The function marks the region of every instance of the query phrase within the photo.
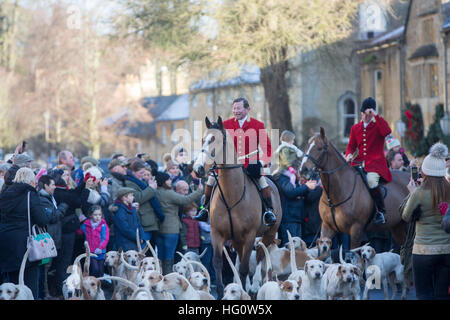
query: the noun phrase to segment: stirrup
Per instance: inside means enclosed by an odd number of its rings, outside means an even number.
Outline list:
[[[377,212],[376,212],[374,220],[373,219],[374,224],[386,224],[386,221],[383,213],[377,210]]]

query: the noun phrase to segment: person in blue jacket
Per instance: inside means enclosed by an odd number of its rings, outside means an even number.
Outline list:
[[[116,248],[122,248],[123,251],[134,250],[138,250],[136,239],[136,230],[139,229],[139,237],[141,240],[141,248],[144,241],[144,232],[137,213],[136,205],[134,202],[134,189],[126,187],[123,187],[118,190],[114,204],[111,208],[111,211],[114,212],[113,219],[115,234]]]
[[[306,197],[310,190],[314,190],[316,186],[316,180],[309,180],[304,184],[300,184],[300,175],[298,171],[300,162],[296,160],[292,166],[293,170],[286,169],[282,171],[276,181],[281,191],[280,197],[282,201],[282,218],[279,229],[279,233],[282,246],[288,242],[287,229],[293,237],[302,237],[301,230],[302,222],[304,218],[304,198]]]

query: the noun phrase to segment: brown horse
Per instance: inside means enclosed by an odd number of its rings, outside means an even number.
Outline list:
[[[342,232],[350,235],[352,249],[360,246],[364,231],[372,232],[389,229],[397,244],[402,245],[406,238],[406,225],[401,218],[398,208],[408,193],[406,186],[409,181],[409,173],[400,171],[392,171],[392,181],[384,186],[387,188],[387,195],[385,199],[386,217],[386,225],[376,225],[371,222],[374,202],[361,176],[356,169],[349,165],[331,142],[325,137],[325,131],[321,127],[320,134],[315,135],[310,139],[305,156],[302,161],[301,174],[307,176],[314,170],[319,170],[323,188],[323,192],[319,206],[319,210],[322,221],[321,235],[332,239],[337,232]]]
[[[194,171],[202,177],[211,167],[213,172],[217,172],[218,183],[210,201],[211,242],[213,249],[213,265],[216,276],[216,282],[219,299],[223,298],[223,291],[224,287],[222,279],[223,257],[223,247],[226,241],[230,240],[239,257],[240,264],[239,271],[241,282],[244,283],[249,270],[249,261],[255,238],[261,235],[263,243],[267,246],[273,242],[282,217],[281,202],[277,187],[271,180],[267,179],[271,189],[273,209],[277,217],[276,223],[269,228],[262,223],[262,204],[256,186],[244,172],[242,164],[238,163],[232,138],[224,128],[221,117],[219,117],[217,123],[211,123],[206,116],[205,120],[207,129],[202,150],[194,165]]]

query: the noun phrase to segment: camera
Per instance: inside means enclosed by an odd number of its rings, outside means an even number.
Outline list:
[[[419,177],[418,168],[416,166],[412,166],[410,169],[411,173],[411,178],[414,180],[412,181],[417,181],[417,180]]]

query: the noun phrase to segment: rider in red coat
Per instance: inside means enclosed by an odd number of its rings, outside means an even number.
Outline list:
[[[388,124],[376,111],[376,101],[370,97],[364,100],[361,109],[362,121],[352,126],[349,141],[346,152],[346,160],[350,161],[357,148],[358,150],[358,155],[351,164],[354,165],[361,165],[367,174],[367,181],[369,186],[369,190],[374,200],[377,210],[374,223],[385,224],[384,216],[385,210],[383,195],[379,186],[379,181],[380,177],[387,182],[392,181],[392,176],[385,159],[384,152],[384,147],[385,137],[392,132]]]
[[[269,163],[272,153],[271,143],[263,123],[255,119],[248,116],[250,109],[248,101],[243,98],[238,98],[233,101],[233,111],[234,117],[224,121],[223,126],[234,140],[234,144],[238,159],[244,166],[252,177],[258,181],[266,207],[263,217],[264,225],[271,226],[276,222],[276,218],[273,212],[270,189],[265,177],[261,175],[261,169]],[[206,221],[208,216],[208,208],[210,197],[215,180],[211,175],[205,186],[205,200],[204,207],[194,219],[201,221]],[[258,147],[262,150],[261,154]]]

